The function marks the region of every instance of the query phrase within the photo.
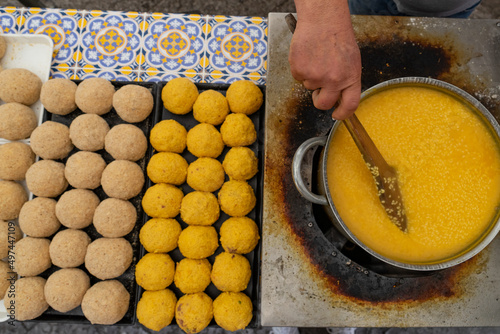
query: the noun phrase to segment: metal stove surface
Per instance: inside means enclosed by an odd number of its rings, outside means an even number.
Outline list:
[[[309,138],[327,134],[333,123],[327,113],[316,110],[312,105],[309,94],[291,76],[288,63],[288,50],[291,38],[282,13],[270,13],[269,18],[269,57],[266,96],[266,119],[262,247],[261,324],[265,326],[330,327],[393,327],[500,326],[500,235],[476,257],[458,266],[445,270],[424,275],[414,275],[407,272],[395,272],[354,248],[333,229],[330,222],[321,214],[322,210],[303,199],[295,188],[290,169],[294,152],[301,143]],[[473,20],[364,16],[353,16],[353,22],[363,61],[363,89],[392,78],[407,76],[428,76],[454,84],[476,97],[500,120],[500,22],[496,20]],[[314,184],[314,169],[315,155],[312,151],[304,166],[304,178]]]

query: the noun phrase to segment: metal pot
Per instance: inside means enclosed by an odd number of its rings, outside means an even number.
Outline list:
[[[325,209],[335,227],[345,236],[371,255],[393,266],[409,270],[424,271],[432,271],[447,268],[463,262],[473,257],[486,247],[494,238],[500,230],[500,213],[499,211],[479,240],[457,255],[436,263],[422,264],[415,264],[396,261],[379,254],[361,242],[349,229],[342,220],[332,199],[329,188],[326,170],[329,145],[341,122],[335,122],[328,136],[311,138],[302,143],[295,153],[293,160],[292,171],[294,181],[297,188],[303,197],[312,203],[322,205]],[[361,96],[362,100],[385,89],[397,87],[427,87],[442,91],[453,96],[474,110],[490,128],[491,133],[495,135],[495,140],[500,143],[500,126],[496,120],[482,104],[469,94],[455,86],[435,79],[418,77],[406,77],[391,80],[381,83],[365,91]],[[302,162],[307,151],[318,146],[323,146],[318,173],[318,187],[320,194],[314,194],[305,184],[301,176]]]

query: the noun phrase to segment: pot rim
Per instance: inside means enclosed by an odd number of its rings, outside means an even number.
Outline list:
[[[495,219],[476,241],[456,255],[442,260],[438,260],[427,263],[408,263],[394,260],[386,257],[376,252],[364,244],[350,231],[341,218],[333,202],[327,178],[326,169],[329,149],[331,140],[336,131],[343,122],[336,121],[329,133],[323,153],[322,171],[324,183],[324,189],[329,206],[338,222],[337,226],[340,226],[348,237],[355,243],[371,255],[386,263],[400,268],[418,271],[431,271],[445,269],[459,264],[466,261],[479,253],[493,240],[500,230],[500,214],[498,211]],[[439,90],[460,99],[481,116],[486,125],[490,127],[490,131],[496,135],[496,141],[500,144],[500,126],[496,120],[488,110],[476,99],[471,95],[459,88],[446,82],[435,79],[423,77],[403,77],[382,82],[368,89],[361,94],[361,101],[376,93],[395,86],[399,87],[412,86],[428,87]]]

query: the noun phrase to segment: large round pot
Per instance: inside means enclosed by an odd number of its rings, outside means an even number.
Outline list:
[[[343,221],[332,199],[326,171],[329,147],[333,137],[342,122],[335,122],[328,136],[311,138],[303,143],[297,150],[294,156],[292,170],[295,185],[302,196],[312,203],[322,205],[330,216],[334,225],[342,234],[373,256],[391,265],[404,269],[420,271],[429,271],[447,268],[463,262],[473,257],[486,247],[494,238],[500,230],[500,212],[497,211],[496,215],[482,234],[479,239],[472,243],[462,251],[441,261],[434,261],[427,263],[407,263],[391,259],[378,253],[364,244],[354,235]],[[435,79],[416,77],[407,77],[391,80],[381,83],[365,91],[361,96],[361,101],[381,91],[396,87],[417,86],[430,88],[445,92],[466,105],[477,114],[488,127],[496,142],[500,143],[500,127],[496,120],[482,104],[469,94],[453,85]],[[303,180],[301,174],[302,162],[307,151],[318,146],[323,146],[318,173],[318,184],[319,194],[312,193]]]

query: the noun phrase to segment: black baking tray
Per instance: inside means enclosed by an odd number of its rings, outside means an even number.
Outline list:
[[[128,311],[125,315],[116,325],[131,325],[136,323],[135,311],[138,298],[137,290],[138,286],[135,280],[135,266],[138,260],[140,251],[139,232],[144,220],[144,213],[142,208],[141,201],[147,186],[146,181],[141,192],[141,193],[135,197],[129,200],[134,206],[137,212],[137,219],[136,224],[132,231],[124,237],[132,245],[133,251],[133,257],[131,265],[123,274],[115,279],[122,283],[130,295],[130,302]],[[148,140],[149,145],[149,137],[150,131],[154,122],[157,106],[157,84],[153,83],[118,81],[111,81],[116,90],[126,85],[133,84],[145,87],[153,94],[155,105],[152,112],[144,121],[137,123],[128,123],[122,120],[113,108],[109,113],[100,116],[109,124],[110,128],[119,124],[133,124],[142,130]],[[49,307],[50,308],[39,317],[30,321],[37,322],[72,323],[90,323],[85,317],[80,307],[65,313],[59,312]],[[66,125],[69,127],[72,121],[84,112],[78,109],[65,116],[53,114],[44,109],[42,121],[55,121]],[[98,238],[102,237],[96,230],[93,224],[82,230],[88,234],[92,241]],[[149,146],[145,156],[137,162],[144,172],[145,179],[147,178],[146,169],[148,158]],[[95,152],[101,155],[107,164],[114,160],[111,155],[103,149]],[[84,264],[77,268],[84,270],[89,275],[91,286],[100,281],[102,281],[89,273]],[[101,201],[108,197],[100,186],[93,191]],[[60,268],[53,266],[39,276],[47,278],[54,272]],[[65,163],[70,156],[80,150],[75,147],[66,158],[57,161]],[[82,80],[74,80],[78,85]],[[73,189],[69,185],[66,191]],[[60,230],[65,229],[62,225]]]
[[[255,207],[247,216],[255,221],[259,229],[260,236],[262,236],[262,204],[263,178],[264,124],[265,108],[264,103],[259,110],[253,114],[249,116],[253,122],[257,133],[257,140],[252,145],[248,146],[256,155],[259,160],[259,171],[253,178],[247,181],[254,190],[257,201]],[[248,259],[251,266],[252,275],[250,281],[246,290],[242,291],[252,300],[253,306],[253,317],[247,328],[258,328],[260,325],[260,275],[261,253],[261,240],[255,248],[250,254],[243,255]],[[200,122],[194,119],[192,111],[185,115],[177,115],[170,112],[163,107],[163,103],[161,97],[161,91],[167,82],[158,82],[156,98],[155,103],[157,107],[155,112],[153,125],[163,120],[170,119],[175,120],[184,126],[188,131]],[[230,84],[219,84],[197,83],[196,85],[200,93],[207,90],[215,90],[225,95]],[[211,283],[204,292],[214,300],[221,292]],[[222,223],[230,217],[221,210],[219,219],[213,225],[217,231],[218,236]],[[177,264],[183,257],[178,248],[168,253]],[[186,149],[181,154],[189,164],[198,159]],[[219,246],[215,253],[207,259],[213,265],[215,257],[224,251],[219,241]],[[184,294],[172,283],[168,288],[172,290],[179,299]],[[193,190],[187,183],[183,183],[180,187],[185,195]],[[223,159],[230,148],[226,146],[221,155],[216,159],[222,163]],[[178,216],[174,218],[178,221],[183,229],[189,226]],[[157,152],[150,145],[148,148],[148,158]],[[139,285],[137,300],[139,300],[144,290]],[[208,327],[219,328],[213,318]],[[149,187],[155,184],[146,176],[146,184]],[[140,257],[147,253],[142,244],[140,250]],[[258,86],[264,95],[265,101],[265,86]],[[144,215],[144,223],[151,218],[144,214]],[[171,326],[178,326],[174,317]],[[230,180],[226,174],[225,181]],[[220,131],[220,125],[215,127]],[[218,190],[213,194],[218,195]]]

